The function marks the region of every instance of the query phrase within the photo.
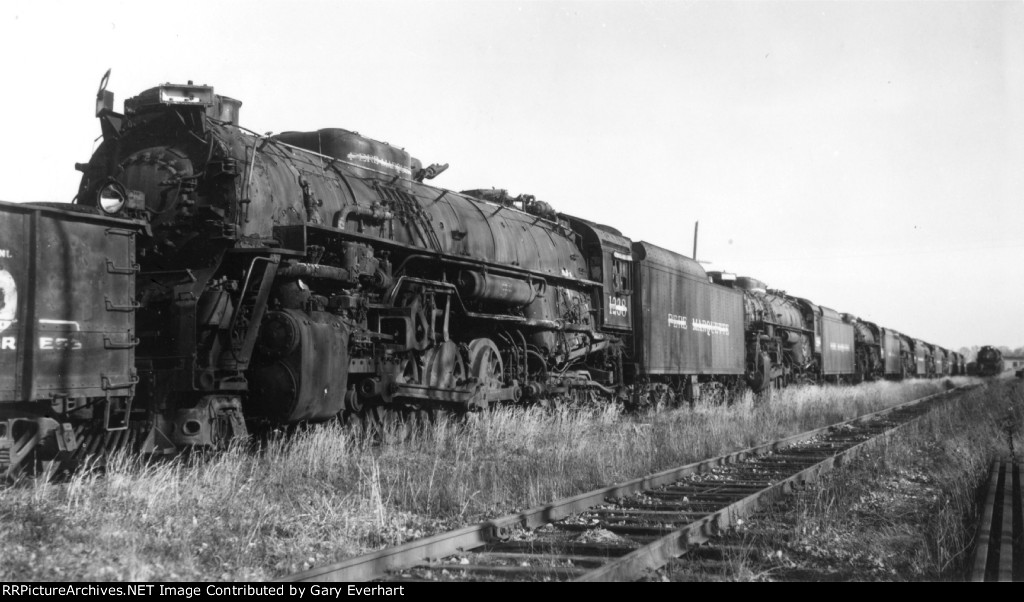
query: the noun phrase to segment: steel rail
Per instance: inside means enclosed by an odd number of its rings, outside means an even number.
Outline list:
[[[994,581],[1002,582],[1024,581],[1024,540],[1020,537],[1024,526],[1024,513],[1021,509],[1024,499],[1022,492],[1022,465],[1011,458],[1002,458],[992,462],[982,518],[978,525],[975,543],[975,555],[970,577],[973,582]]]
[[[702,473],[807,441],[840,427],[871,421],[897,411],[919,406],[970,387],[958,387],[844,421],[710,459],[685,465],[562,499],[518,513],[509,515],[328,565],[313,568],[285,577],[285,581],[320,581],[353,582],[382,578],[390,571],[468,551],[504,539],[515,528],[533,529],[568,517],[604,503],[610,498],[622,498],[649,489],[670,484],[690,475]],[[683,553],[687,544],[705,540],[717,530],[726,526],[760,501],[781,495],[803,480],[821,471],[826,463],[830,469],[835,460],[833,456],[725,508],[708,514],[703,518],[594,571],[582,576],[578,580],[622,580],[636,571],[655,566]],[[844,455],[905,425],[901,425],[838,453]]]
[[[760,508],[775,501],[799,486],[815,481],[821,475],[844,463],[914,422],[913,420],[895,426],[864,441],[842,450],[766,488],[733,503],[648,544],[620,558],[612,561],[574,580],[577,581],[617,581],[633,579],[647,571],[656,569],[685,554],[691,546],[702,544]],[[854,418],[853,423],[862,421]]]

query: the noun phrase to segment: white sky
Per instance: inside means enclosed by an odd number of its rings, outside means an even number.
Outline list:
[[[765,280],[769,285],[944,346],[1024,345],[1024,10],[1022,2],[511,2],[481,1],[351,2],[327,1],[23,2],[7,0],[0,6],[0,108],[7,140],[0,147],[0,200],[71,200],[79,178],[72,165],[88,160],[100,128],[93,116],[95,88],[108,67],[118,111],[124,99],[161,82],[195,80],[242,101],[241,124],[261,132],[344,127],[406,148],[425,163],[452,163],[434,184],[456,190],[491,186],[535,194],[561,211],[618,227],[627,236],[691,254],[694,221],[700,220],[699,258],[718,268]]]

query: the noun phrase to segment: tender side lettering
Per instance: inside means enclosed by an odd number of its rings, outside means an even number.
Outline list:
[[[689,320],[688,317],[669,313],[667,317],[669,327],[684,330],[692,329],[694,332],[703,333],[709,336],[715,335],[730,336],[730,329],[728,324],[722,323],[696,318]]]
[[[724,323],[720,323],[707,320],[697,319],[696,318],[692,320],[692,329],[696,332],[705,332],[708,336],[715,335],[729,336],[730,332],[729,325]]]

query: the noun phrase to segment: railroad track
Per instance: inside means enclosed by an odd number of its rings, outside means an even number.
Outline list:
[[[927,412],[962,387],[860,417],[762,445],[552,502],[529,510],[292,575],[289,581],[563,581],[632,581],[684,555],[689,550],[736,525],[739,520],[851,458]]]
[[[1024,581],[1024,512],[1022,508],[1024,500],[1021,463],[1009,459],[993,462],[990,472],[984,510],[979,524],[975,555],[971,577],[971,581]]]

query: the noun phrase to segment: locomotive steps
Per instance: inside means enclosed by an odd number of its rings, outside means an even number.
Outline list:
[[[371,437],[360,438],[355,430],[327,424],[269,444],[259,455],[238,447],[194,466],[181,459],[145,467],[131,458],[113,459],[104,478],[80,473],[67,482],[0,490],[0,538],[12,561],[0,568],[0,578],[9,580],[124,579],[161,580],[268,580],[477,522],[644,474],[753,446],[944,390],[944,382],[914,381],[903,383],[877,383],[854,387],[814,387],[786,390],[767,407],[753,405],[749,398],[731,407],[698,405],[695,409],[640,416],[622,416],[613,412],[583,412],[506,410],[477,414],[458,424],[442,420],[400,444],[381,446]],[[978,480],[986,476],[989,440],[985,427],[1005,413],[1006,402],[990,404],[974,399],[967,418],[948,421],[955,431],[935,433],[960,458],[981,456]],[[963,377],[953,382],[964,385],[974,381]],[[965,428],[967,419],[982,426]]]

